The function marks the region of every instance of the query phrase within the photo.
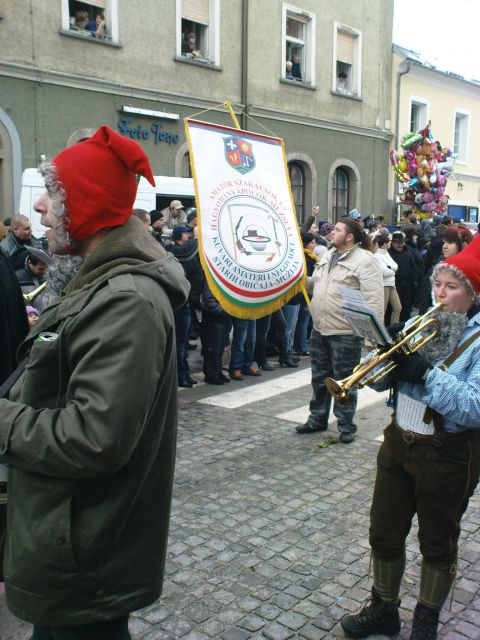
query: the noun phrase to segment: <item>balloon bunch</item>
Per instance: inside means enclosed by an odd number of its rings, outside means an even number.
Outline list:
[[[419,218],[429,218],[436,214],[441,214],[447,210],[449,197],[445,193],[447,179],[453,172],[454,158],[450,149],[446,147],[442,147],[439,141],[435,141],[431,132],[429,122],[425,128],[417,132],[411,132],[404,135],[401,141],[403,152],[395,150],[390,151],[390,158],[394,173],[399,182],[405,186],[400,198],[401,204],[410,205]]]

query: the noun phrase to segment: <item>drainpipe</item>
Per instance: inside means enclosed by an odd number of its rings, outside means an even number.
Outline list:
[[[412,61],[408,58],[399,65],[397,70],[396,87],[396,113],[395,136],[395,149],[399,150],[400,138],[399,132],[400,122],[400,103],[401,77],[409,73],[411,67]],[[392,222],[397,223],[397,211],[396,200],[399,189],[399,183],[396,178],[394,181],[394,195],[392,205]]]
[[[247,129],[246,114],[247,110],[248,90],[248,7],[249,0],[243,0],[242,7],[242,50],[241,73],[241,101],[244,108],[241,117],[241,126],[243,130]]]

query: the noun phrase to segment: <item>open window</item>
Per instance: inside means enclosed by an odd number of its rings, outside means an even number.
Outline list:
[[[361,97],[361,81],[362,35],[360,31],[347,26],[336,23],[334,25],[334,53],[333,68],[332,91],[340,94],[357,97]]]
[[[429,118],[429,105],[428,101],[417,98],[412,97],[410,100],[410,127],[409,131],[414,132],[418,131],[422,129],[427,125]]]
[[[283,14],[282,18],[283,32],[282,79],[310,85],[314,85],[315,69],[314,47],[315,35],[315,15],[292,6],[284,4],[282,8]]]
[[[220,49],[219,44],[219,0],[177,0],[177,56],[190,60],[219,66]]]
[[[98,41],[111,42],[118,42],[118,7],[117,0],[90,0],[86,1],[74,0],[62,0],[62,30],[76,36],[87,39],[94,39]]]
[[[468,160],[468,148],[469,126],[469,113],[467,112],[456,110],[455,112],[454,127],[454,131],[453,150],[454,154],[457,154],[457,162],[464,163],[466,164]]]

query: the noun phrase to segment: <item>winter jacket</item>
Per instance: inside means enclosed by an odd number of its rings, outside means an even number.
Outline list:
[[[397,288],[405,288],[413,291],[420,283],[423,276],[423,264],[421,271],[418,265],[416,258],[411,248],[406,245],[405,244],[401,252],[391,248],[388,251],[393,260],[397,263],[398,267],[395,277],[395,284]]]
[[[177,379],[173,309],[185,303],[189,287],[180,265],[145,231],[141,222],[132,216],[124,226],[114,228],[86,258],[75,278],[67,285],[63,299],[45,310],[20,348],[20,357],[29,356],[25,372],[10,393],[10,400],[0,400],[0,462],[10,465],[8,488],[8,527],[5,554],[6,597],[8,606],[15,615],[34,624],[50,626],[74,625],[113,619],[155,601],[161,593],[165,559],[175,456],[177,405]]]
[[[333,268],[329,271],[330,260],[337,249],[330,249],[327,254],[321,257],[316,265],[312,277],[307,280],[307,292],[313,292],[310,311],[315,329],[323,335],[353,335],[352,329],[342,314],[343,299],[340,291],[343,287],[359,290],[369,308],[376,312],[379,318],[383,317],[384,301],[383,277],[377,261],[372,253],[363,249],[357,244],[343,254]]]
[[[33,247],[43,249],[43,245],[41,241],[33,236],[28,240],[23,241],[17,238],[11,230],[8,235],[0,244],[0,249],[3,253],[10,261],[15,270],[23,268],[26,259],[28,255],[28,248]]]
[[[395,274],[398,268],[397,264],[392,258],[386,249],[381,249],[379,248],[374,255],[378,262],[382,272],[383,280],[384,287],[395,287]]]

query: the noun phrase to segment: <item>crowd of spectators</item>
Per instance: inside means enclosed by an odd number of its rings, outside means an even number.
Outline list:
[[[243,320],[231,317],[214,297],[204,273],[199,257],[197,214],[195,208],[185,208],[181,200],[175,199],[162,211],[134,209],[132,214],[141,220],[146,231],[179,260],[191,287],[188,303],[175,312],[177,350],[178,386],[191,388],[196,382],[190,372],[188,352],[200,346],[202,355],[204,379],[207,384],[222,385],[232,381],[242,381],[247,376],[257,377],[274,369],[271,359],[278,358],[279,366],[297,368],[300,358],[309,357],[312,320],[307,300],[303,292],[298,293],[280,309],[257,320]],[[413,215],[405,216],[403,229],[390,232],[381,216],[362,218],[355,209],[348,217],[354,219],[369,239],[369,249],[374,255],[383,276],[384,304],[384,321],[386,325],[407,321],[414,309],[423,314],[432,304],[431,271],[440,261],[461,251],[471,242],[473,235],[466,226],[456,223],[448,216],[435,216],[432,221],[417,221]],[[22,293],[27,296],[37,291],[44,282],[51,259],[42,240],[33,237],[30,219],[17,213],[0,226],[0,250],[11,267]],[[331,251],[334,226],[331,222],[318,220],[318,212],[316,208],[299,229],[305,257],[307,277],[311,277],[319,260]],[[43,293],[25,299],[28,306],[28,320],[31,326],[43,309]]]

